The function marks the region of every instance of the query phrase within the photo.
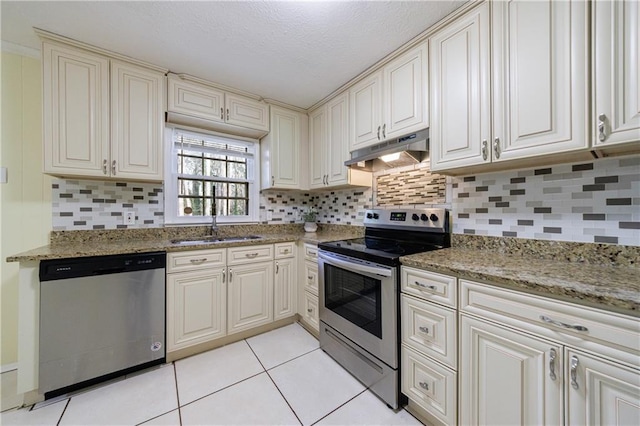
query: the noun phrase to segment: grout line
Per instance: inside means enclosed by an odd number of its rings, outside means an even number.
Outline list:
[[[172,362],[174,374],[174,379],[176,391],[177,402],[178,408],[178,412],[180,425],[182,425],[181,411],[180,408],[180,399],[179,392],[177,375],[177,371],[175,362]]]
[[[318,348],[313,349],[288,360],[269,368],[270,369],[265,369],[265,371],[269,371],[288,363],[302,357],[311,353],[315,351],[320,350],[319,346]]]
[[[369,390],[370,389],[366,388],[364,390],[358,393],[351,398],[346,401],[338,406],[322,417],[314,422],[311,426],[312,426],[323,420],[323,419],[327,417],[356,398]]]
[[[183,408],[194,403],[219,392],[250,379],[251,379],[261,374],[266,373],[266,371],[261,371],[261,372],[245,378],[236,382],[230,384],[226,386],[208,394],[202,396],[179,407]]]
[[[282,397],[300,424],[300,425],[304,425],[298,415],[284,395],[277,385],[273,378],[271,376],[267,370],[266,374]]]
[[[64,415],[67,409],[71,399],[70,397],[67,401],[58,421],[56,424],[56,426],[59,426]],[[30,408],[33,409],[33,408],[34,407]]]
[[[267,370],[262,362],[251,346],[247,339],[243,339],[255,357],[263,369],[264,372],[268,371]]]
[[[147,419],[140,423],[136,424],[136,426],[139,426],[150,421],[158,418],[174,411],[179,410],[177,409],[173,409],[166,412],[160,414],[151,418]],[[181,422],[180,423],[181,425]]]

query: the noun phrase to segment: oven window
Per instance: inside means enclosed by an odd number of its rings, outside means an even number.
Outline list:
[[[354,272],[345,270],[325,263],[325,307],[354,324],[379,338],[382,338],[381,309],[381,280],[360,275]]]

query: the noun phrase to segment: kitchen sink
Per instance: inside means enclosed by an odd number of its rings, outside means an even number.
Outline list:
[[[187,239],[177,239],[171,240],[171,244],[187,245],[191,245],[206,244],[220,242],[232,242],[237,241],[256,240],[262,238],[262,237],[254,235],[247,236],[240,236],[218,237],[211,236],[209,237],[195,237]]]

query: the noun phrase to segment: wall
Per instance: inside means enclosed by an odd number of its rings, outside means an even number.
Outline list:
[[[0,233],[1,237],[0,254],[2,265],[0,296],[0,322],[1,340],[0,363],[4,369],[17,361],[17,314],[18,286],[18,264],[5,262],[7,256],[47,244],[51,225],[51,179],[41,174],[42,162],[42,132],[41,65],[40,60],[2,51],[1,64],[1,136],[0,165],[8,167],[8,183],[0,185]]]

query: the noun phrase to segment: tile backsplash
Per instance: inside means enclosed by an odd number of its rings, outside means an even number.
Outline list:
[[[447,178],[443,175],[431,174],[428,162],[422,162],[417,164],[378,172],[374,173],[376,205],[380,207],[439,205],[446,203]]]
[[[593,161],[516,171],[491,173],[452,178],[452,209],[453,233],[565,241],[619,244],[623,245],[640,246],[640,156],[597,159]]]

